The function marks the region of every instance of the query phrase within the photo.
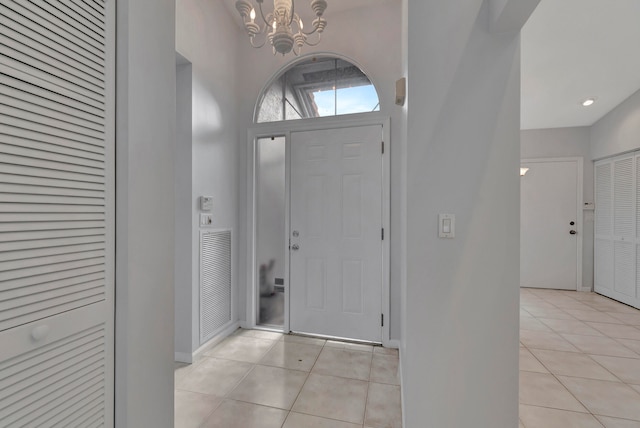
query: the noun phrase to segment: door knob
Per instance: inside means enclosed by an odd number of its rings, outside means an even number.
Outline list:
[[[569,230],[571,231],[569,232],[572,236],[573,235],[577,234],[577,231],[573,230]]]
[[[291,249],[295,251],[299,250],[299,248],[300,248],[298,244],[293,244],[295,245],[292,245]]]

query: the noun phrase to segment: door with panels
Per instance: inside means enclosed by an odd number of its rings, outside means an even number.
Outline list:
[[[3,0],[0,5],[0,395],[0,426],[92,427],[113,425],[114,211],[114,96],[115,0]]]
[[[640,190],[638,168],[640,158],[639,154],[631,154],[595,162],[595,194],[596,198],[595,245],[595,291],[604,295],[636,307],[640,307],[640,271],[638,261],[640,254],[638,250],[638,234],[640,222],[640,210],[637,204]]]
[[[383,238],[382,234],[383,194],[383,159],[381,151],[382,129],[380,125],[292,133],[291,141],[290,294],[290,327],[291,331],[377,342],[382,340],[381,318],[383,279]]]

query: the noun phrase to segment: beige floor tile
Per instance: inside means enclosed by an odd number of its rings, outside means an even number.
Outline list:
[[[195,365],[191,364],[181,363],[175,362],[174,365],[174,383],[177,384],[190,372]]]
[[[620,344],[621,340],[617,341],[608,337],[602,336],[589,336],[562,334],[561,336],[563,337],[584,353],[590,354],[601,355],[625,357],[636,358],[640,356],[627,347]]]
[[[292,409],[296,412],[359,424],[363,422],[368,386],[368,382],[352,379],[321,375],[311,373]]]
[[[639,393],[640,393],[640,385],[629,385],[634,389]]]
[[[284,334],[281,333],[262,330],[244,329],[239,329],[233,334],[237,336],[248,337],[266,340],[280,340]]]
[[[174,397],[175,418],[174,428],[198,428],[213,411],[219,406],[223,399],[219,397],[186,391],[177,390]]]
[[[533,372],[544,373],[548,373],[548,371],[533,355],[530,351],[523,347],[520,347],[519,362],[520,363],[519,368],[520,370]]]
[[[392,355],[398,357],[399,353],[398,349],[382,347],[383,346],[375,346],[373,349],[374,354],[387,355]]]
[[[575,318],[563,310],[558,308],[550,309],[544,308],[532,307],[527,309],[527,311],[537,318],[558,319],[567,319],[574,320]]]
[[[590,310],[568,310],[567,308],[566,312],[574,317],[579,320],[584,321],[598,322],[620,324],[623,322],[606,313],[592,309]]]
[[[280,428],[288,413],[284,410],[230,400],[225,400],[204,423],[201,427],[204,428]]]
[[[519,428],[525,428],[521,421],[519,421]]]
[[[235,387],[249,371],[253,365],[247,363],[221,359],[211,358],[206,358],[192,368],[188,374],[176,384],[176,388],[193,392],[215,395],[223,397]]]
[[[209,356],[253,363],[257,363],[269,350],[276,342],[275,341],[239,336],[230,336],[212,350],[205,353],[205,355]]]
[[[520,329],[523,330],[538,331],[553,332],[550,328],[537,319],[531,316],[524,316],[520,318]]]
[[[640,422],[636,421],[621,419],[614,418],[602,416],[596,416],[604,426],[606,428],[640,428]]]
[[[531,351],[540,362],[553,374],[604,380],[617,381],[618,379],[589,356],[579,353],[533,349]]]
[[[287,342],[301,343],[303,344],[320,346],[324,346],[327,340],[323,339],[290,334],[282,336],[281,340]]]
[[[251,371],[232,392],[227,395],[227,397],[235,400],[241,401],[289,410],[297,397],[307,377],[307,372],[257,365]]]
[[[520,335],[521,342],[528,348],[555,350],[563,351],[578,352],[578,349],[558,334],[554,332],[531,331],[523,330]]]
[[[603,428],[596,418],[589,414],[534,406],[520,405],[520,418],[526,428]]]
[[[551,319],[539,318],[539,322],[540,321],[549,327],[553,330],[558,333],[575,334],[581,335],[602,336],[602,333],[589,326],[583,322],[578,320],[565,320]]]
[[[399,386],[391,385],[387,385],[371,382],[369,385],[365,416],[365,425],[377,428],[401,428],[402,423],[401,404],[400,396],[401,394]]]
[[[325,346],[320,354],[312,371],[314,373],[369,381],[371,365],[373,353],[340,349]]]
[[[569,313],[570,310],[590,310],[593,309],[586,304],[575,299],[569,298],[562,298],[558,299],[554,298],[550,298],[551,303],[555,306]]]
[[[610,313],[611,317],[613,317],[622,322],[626,324],[636,326],[640,326],[640,311],[636,311],[639,313]]]
[[[621,358],[617,357],[599,356],[592,356],[592,358],[611,372],[621,380],[627,383],[640,385],[640,359]]]
[[[553,375],[520,371],[520,403],[530,405],[582,412],[586,412],[586,410]]]
[[[635,352],[638,356],[633,358],[640,358],[640,341],[636,340],[622,339],[616,339],[617,341],[626,347]]]
[[[640,340],[640,329],[633,327],[635,326],[622,325],[603,323],[599,323],[587,322],[587,324],[604,334],[610,337],[615,338],[627,339],[636,340]]]
[[[398,374],[398,357],[391,355],[374,354],[373,357],[371,366],[370,381],[379,383],[397,385],[401,384]]]
[[[559,378],[564,385],[594,414],[625,419],[640,420],[640,395],[627,385],[622,383],[560,376]]]
[[[282,428],[359,428],[362,426],[346,422],[323,418],[320,417],[291,412],[288,416]]]
[[[373,352],[374,346],[370,345],[351,343],[336,341],[328,340],[324,346],[328,347],[347,350],[367,352]]]
[[[309,345],[301,343],[284,341],[278,341],[271,349],[261,360],[259,364],[285,368],[290,369],[306,371],[310,371],[315,363],[322,349],[322,346],[313,345]]]

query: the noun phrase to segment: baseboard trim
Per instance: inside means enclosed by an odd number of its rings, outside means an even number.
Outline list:
[[[402,355],[402,351],[401,347],[398,347],[399,351],[399,357],[398,372],[400,380],[401,396],[401,408],[402,426],[406,428],[405,411],[405,384],[403,376],[402,364],[403,360]]]
[[[192,364],[200,358],[201,358],[202,354],[214,347],[237,330],[240,326],[240,321],[231,323],[212,338],[193,352],[192,354],[177,352],[174,354],[175,361],[190,364]]]
[[[400,349],[400,341],[398,340],[388,340],[385,346],[385,347],[395,349]]]

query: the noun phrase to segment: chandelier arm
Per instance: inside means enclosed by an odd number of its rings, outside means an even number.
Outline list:
[[[252,38],[250,39],[250,43],[252,47],[258,49],[258,48],[262,48],[266,43],[267,42],[267,38],[265,36],[265,38],[261,44],[259,45],[254,44],[254,38]]]
[[[262,2],[258,2],[260,14],[262,18],[263,21],[267,27],[270,26],[270,25],[266,18],[263,12],[262,6]]]
[[[287,25],[291,26],[293,22],[294,18],[295,15],[296,17],[295,10],[295,0],[291,0],[292,7],[291,10],[289,24]],[[299,21],[299,16],[298,19]]]
[[[305,44],[312,47],[317,46],[321,41],[321,33],[318,33],[318,38],[317,42],[313,43],[308,42],[306,38],[305,40]]]

